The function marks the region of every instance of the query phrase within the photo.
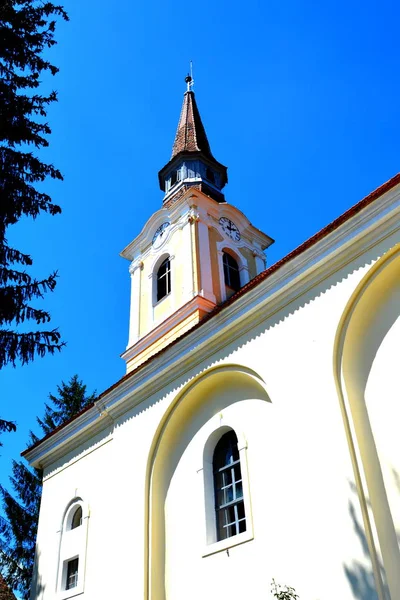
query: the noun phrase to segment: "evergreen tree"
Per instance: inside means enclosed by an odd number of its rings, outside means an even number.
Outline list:
[[[0,493],[2,498],[5,517],[0,519],[0,569],[5,580],[10,587],[19,592],[24,600],[29,598],[29,592],[35,555],[35,548],[42,484],[42,472],[36,469],[32,470],[22,462],[13,461],[12,474],[10,478],[12,491],[10,492],[0,485]],[[95,400],[95,393],[88,395],[86,391],[86,386],[75,374],[66,385],[63,381],[57,388],[57,395],[49,394],[50,403],[46,403],[43,418],[36,418],[44,436],[67,421]],[[31,431],[28,446],[40,439]]]
[[[46,120],[48,106],[57,99],[56,91],[42,96],[38,90],[44,73],[56,74],[58,69],[43,57],[44,52],[55,44],[55,18],[69,19],[63,8],[42,0],[2,0],[0,4],[0,120],[0,361],[0,368],[9,363],[15,366],[17,361],[24,364],[34,359],[36,355],[42,356],[60,349],[63,345],[56,329],[42,330],[40,326],[50,322],[49,312],[31,306],[31,301],[42,298],[47,291],[52,291],[56,284],[56,272],[40,280],[32,278],[25,270],[33,263],[31,257],[27,254],[9,246],[6,237],[8,227],[16,223],[24,216],[36,218],[42,211],[54,215],[61,211],[60,207],[53,203],[50,197],[36,186],[49,178],[62,179],[61,173],[53,165],[44,163],[29,148],[34,147],[38,150],[48,145],[47,136],[52,132]],[[20,325],[30,321],[35,322],[34,331],[20,330]]]
[[[15,423],[1,419],[0,420],[0,433],[14,431],[16,430],[16,426]],[[2,446],[2,444],[0,441],[0,446]]]

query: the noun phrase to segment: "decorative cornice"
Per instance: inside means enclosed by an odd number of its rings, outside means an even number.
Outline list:
[[[196,205],[193,205],[190,210],[188,216],[188,222],[192,224],[200,220],[200,214],[198,210]]]
[[[129,266],[129,272],[132,276],[134,273],[137,269],[138,269],[142,270],[144,265],[143,261],[139,260],[135,261],[132,261],[130,265]]]
[[[189,316],[199,309],[209,313],[216,305],[200,295],[197,295],[167,318],[163,320],[160,324],[153,329],[146,335],[125,351],[121,356],[126,362],[128,362],[148,348],[156,342]]]

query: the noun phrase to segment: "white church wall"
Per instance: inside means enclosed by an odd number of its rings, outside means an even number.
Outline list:
[[[366,274],[349,301],[340,324],[336,346],[337,362],[341,369],[340,386],[341,400],[357,441],[358,460],[361,478],[360,487],[368,491],[364,510],[371,515],[374,527],[370,533],[377,548],[377,569],[379,574],[381,562],[385,566],[383,584],[387,584],[392,598],[400,598],[399,501],[400,490],[396,476],[399,468],[399,452],[398,435],[394,434],[394,424],[399,421],[400,409],[396,400],[397,381],[393,358],[398,351],[398,327],[400,290],[399,286],[400,266],[400,247],[398,243],[388,252],[382,256]]]
[[[377,599],[374,581],[349,451],[332,373],[332,355],[336,330],[348,299],[373,262],[395,241],[389,238],[339,271],[281,308],[265,322],[250,329],[198,365],[195,350],[185,358],[188,371],[166,389],[158,389],[156,376],[149,386],[149,398],[119,417],[112,428],[112,439],[88,450],[88,443],[46,469],[38,539],[39,575],[34,599],[53,600],[56,590],[60,522],[67,504],[77,495],[89,504],[89,518],[84,597],[90,600],[105,598],[144,598],[148,600],[183,600],[206,597],[212,600],[228,595],[233,600],[268,598],[271,578],[294,586],[303,600]],[[245,440],[248,481],[248,517],[252,523],[251,539],[217,552],[207,553],[207,529],[201,459],[205,442],[216,427],[234,425],[239,438]],[[211,367],[225,366],[254,372],[265,383],[246,386],[244,378],[226,372],[207,390],[195,378]],[[370,405],[377,401],[381,372],[395,385],[396,372],[389,366],[390,376],[377,365],[370,379]],[[382,356],[390,356],[399,343],[395,330],[382,345]],[[394,447],[386,448],[395,469],[400,470]],[[384,438],[387,422],[383,420],[379,436]],[[393,507],[399,496],[393,486]]]

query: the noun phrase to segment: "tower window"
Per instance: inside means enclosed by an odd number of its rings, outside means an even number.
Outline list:
[[[174,170],[171,174],[170,179],[170,187],[174,186],[177,182],[181,180],[181,172],[178,168],[178,170]]]
[[[221,437],[214,450],[213,461],[215,503],[217,534],[218,541],[234,536],[246,531],[246,522],[240,461],[237,438],[234,431],[232,429]]]
[[[206,169],[206,179],[212,183],[215,184],[215,174],[208,166]]]
[[[239,290],[241,286],[240,281],[240,277],[239,268],[237,262],[229,253],[223,252],[223,264],[225,284],[229,287],[235,291]]]
[[[171,290],[171,281],[170,258],[166,258],[161,264],[158,270],[157,275],[157,302],[169,294]]]
[[[67,562],[67,567],[66,580],[65,589],[68,590],[78,586],[78,574],[79,560],[80,559],[76,558]]]
[[[83,507],[79,506],[78,507],[74,513],[71,522],[71,529],[74,529],[82,525],[82,508]]]

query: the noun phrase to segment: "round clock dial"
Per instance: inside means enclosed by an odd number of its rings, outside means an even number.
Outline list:
[[[237,242],[239,242],[241,238],[241,236],[238,228],[231,220],[226,217],[222,217],[219,219],[219,223],[221,227],[225,234],[233,240]]]
[[[152,240],[152,244],[154,248],[158,248],[165,240],[170,227],[170,222],[164,222],[159,226],[154,235]]]

